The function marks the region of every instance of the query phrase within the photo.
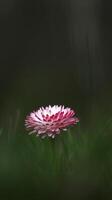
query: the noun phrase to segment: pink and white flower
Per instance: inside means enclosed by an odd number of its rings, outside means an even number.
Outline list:
[[[55,105],[53,106],[48,105],[50,106],[44,108],[44,107],[39,108],[37,111],[33,111],[30,115],[26,117],[25,122],[26,129],[29,131],[29,134],[37,134],[35,135],[40,136],[43,138],[47,136],[54,138],[56,135],[60,134],[61,129],[62,130],[66,131],[69,126],[77,124],[79,121],[79,120],[75,115],[76,113],[71,109],[67,107]]]

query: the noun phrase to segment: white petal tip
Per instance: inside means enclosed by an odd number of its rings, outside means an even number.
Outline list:
[[[49,133],[48,136],[51,137],[52,137],[52,133]]]
[[[40,138],[44,139],[46,136],[47,135],[44,135]]]
[[[36,130],[32,131],[28,133],[30,135],[37,132],[36,131]]]
[[[63,128],[63,131],[67,131],[66,127],[64,130]]]

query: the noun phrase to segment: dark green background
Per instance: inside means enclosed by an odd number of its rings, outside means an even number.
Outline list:
[[[17,0],[15,1],[1,0],[0,5],[0,104],[0,133],[1,137],[0,144],[0,158],[1,193],[8,195],[15,194],[17,198],[22,198],[21,194],[28,194],[31,200],[32,194],[36,193],[35,199],[44,197],[43,190],[46,197],[53,197],[57,194],[62,198],[70,195],[79,199],[93,199],[97,197],[103,199],[111,199],[111,178],[112,174],[111,165],[111,155],[112,149],[111,144],[112,138],[111,134],[112,130],[111,120],[112,106],[112,54],[112,25],[111,2],[108,0],[106,2],[102,0],[73,0],[47,0],[49,1],[41,0]],[[24,127],[24,120],[27,114],[33,110],[41,106],[49,105],[60,104],[71,107],[76,110],[80,120],[80,125],[70,131],[73,137],[70,141],[66,134],[50,144],[49,140],[45,142],[39,140],[34,137],[28,137]],[[57,148],[60,144],[61,148]]]

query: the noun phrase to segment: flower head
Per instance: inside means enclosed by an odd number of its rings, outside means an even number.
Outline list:
[[[54,138],[56,135],[60,134],[60,131],[63,130],[65,131],[70,125],[74,125],[78,123],[76,122],[79,122],[79,119],[75,116],[75,112],[71,109],[67,107],[68,108],[64,108],[64,106],[62,106],[54,105],[53,107],[49,105],[49,106],[44,108],[44,107],[39,108],[37,111],[33,111],[30,115],[26,117],[25,121],[25,125],[27,130],[30,131],[29,134],[37,134],[35,135],[40,136],[43,138],[47,136]]]

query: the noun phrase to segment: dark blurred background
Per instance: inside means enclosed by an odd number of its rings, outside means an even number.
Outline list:
[[[46,1],[44,0],[31,0],[33,1],[19,0],[14,1],[12,0],[1,0],[0,5],[0,18],[1,22],[0,41],[0,92],[1,96],[0,101],[0,106],[3,112],[12,106],[20,108],[22,106],[25,108],[30,110],[32,107],[49,104],[63,104],[77,107],[79,111],[91,105],[91,101],[97,101],[97,96],[102,97],[109,100],[112,87],[111,83],[112,71],[111,67],[112,61],[111,57],[112,47],[111,1],[95,0],[84,0],[86,1],[78,0],[51,0]]]
[[[95,124],[101,124],[101,130],[105,130],[104,125],[109,136],[107,142],[104,137],[100,145],[100,139],[89,146],[90,139],[87,146],[84,140],[84,148],[81,149],[82,143],[79,146],[81,154],[81,161],[75,161],[79,170],[77,178],[75,187],[79,182],[78,190],[80,194],[80,186],[84,191],[88,190],[90,185],[93,195],[95,188],[105,191],[105,184],[108,192],[108,180],[112,177],[111,165],[111,136],[112,126],[108,132],[106,122],[112,118],[112,58],[112,8],[111,1],[97,0],[31,0],[1,0],[0,3],[0,137],[0,166],[1,186],[3,184],[5,194],[7,185],[10,191],[10,187],[11,180],[13,183],[11,187],[17,189],[16,177],[20,181],[19,185],[24,189],[24,181],[22,185],[22,180],[25,179],[25,184],[31,186],[33,191],[34,187],[33,182],[35,178],[36,169],[34,162],[38,162],[35,146],[38,150],[42,144],[39,147],[32,144],[30,138],[27,138],[24,126],[24,119],[27,113],[41,106],[60,104],[74,108],[77,112],[80,119],[80,125],[84,128],[90,128],[89,132],[91,133],[99,127]],[[101,171],[103,175],[99,179],[99,186],[104,181],[104,188],[97,186],[97,175]],[[19,134],[15,135],[16,130],[22,135],[24,130],[23,140],[19,138]],[[89,164],[91,173],[87,181],[88,168]],[[1,142],[2,130],[5,130],[3,136],[6,139]],[[93,187],[91,186],[91,175],[94,181]],[[42,167],[46,158],[43,154]],[[69,189],[74,191],[74,187],[70,184]],[[81,182],[82,174],[84,177],[85,182]],[[112,185],[110,180],[110,191],[112,191]],[[91,154],[93,154],[93,162],[91,162]],[[35,179],[35,190],[37,190],[36,181]],[[29,172],[31,182],[29,185]],[[90,157],[87,155],[90,151]],[[97,166],[100,166],[98,170],[97,172]],[[33,163],[30,161],[34,158]],[[94,172],[96,175],[94,180]],[[34,176],[32,179],[32,172]],[[40,150],[39,153],[41,159]],[[99,165],[100,159],[102,159]],[[108,158],[110,152],[110,157]]]

